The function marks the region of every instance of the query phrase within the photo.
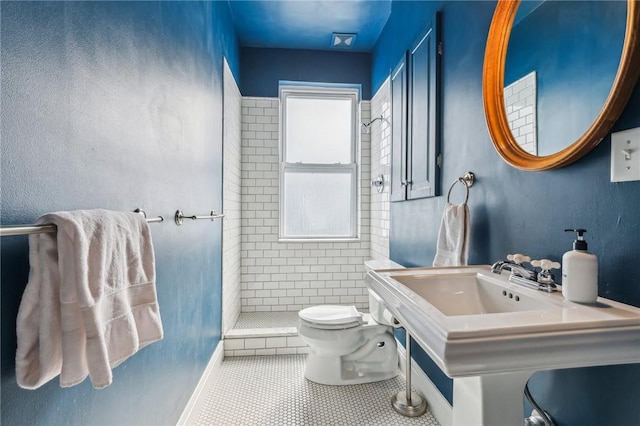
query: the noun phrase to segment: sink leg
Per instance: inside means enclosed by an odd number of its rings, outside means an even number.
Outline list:
[[[392,397],[392,406],[397,412],[405,416],[412,417],[416,417],[420,416],[426,412],[427,406],[426,401],[419,395],[411,391],[411,338],[409,333],[405,328],[406,338],[406,363],[405,369],[406,387],[405,391],[401,391]]]
[[[460,378],[454,378],[453,389],[453,426],[463,426],[472,425],[483,426],[506,425],[522,425],[524,421],[523,393],[525,384],[534,371],[517,372]]]

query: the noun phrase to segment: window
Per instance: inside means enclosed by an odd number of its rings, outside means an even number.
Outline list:
[[[356,151],[359,93],[357,89],[350,88],[307,87],[280,85],[280,113],[281,117],[280,140],[280,239],[326,239],[357,238],[357,196],[357,176]]]

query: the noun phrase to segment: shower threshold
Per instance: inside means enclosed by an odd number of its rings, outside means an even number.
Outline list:
[[[240,314],[235,326],[224,335],[224,349],[225,357],[241,356],[308,354],[308,346],[298,337],[297,324],[298,317],[296,312],[246,312]]]

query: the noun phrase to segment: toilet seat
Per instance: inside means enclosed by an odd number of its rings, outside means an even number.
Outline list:
[[[300,319],[306,323],[309,327],[327,329],[342,329],[360,326],[363,324],[363,315],[353,306],[323,305],[302,309],[298,314]]]

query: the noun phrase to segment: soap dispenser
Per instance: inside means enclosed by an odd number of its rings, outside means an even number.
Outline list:
[[[573,243],[573,250],[566,252],[562,258],[562,293],[564,298],[569,301],[580,303],[595,303],[598,295],[598,263],[597,258],[594,254],[587,252],[587,243],[584,239],[583,234],[587,231],[584,229],[565,229],[565,232],[577,232],[577,238]]]

